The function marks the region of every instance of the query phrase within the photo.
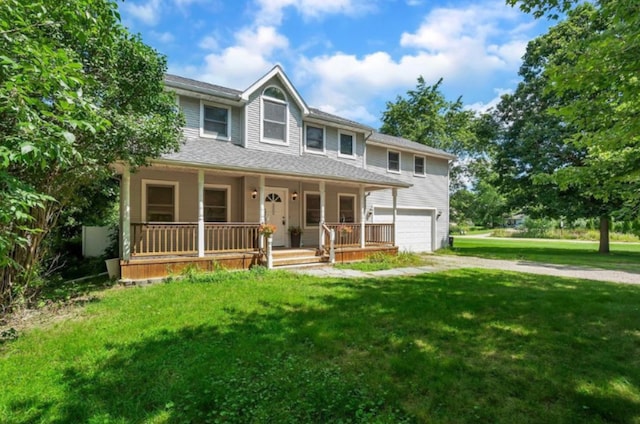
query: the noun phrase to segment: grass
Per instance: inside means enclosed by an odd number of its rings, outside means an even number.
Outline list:
[[[368,256],[364,261],[336,264],[335,267],[341,269],[352,269],[367,272],[386,270],[395,268],[420,266],[428,264],[429,262],[426,258],[417,254],[410,252],[400,252],[396,255],[386,254],[382,252],[378,252]]]
[[[279,272],[221,273],[192,282],[182,281],[139,288],[106,290],[97,294],[92,302],[0,346],[0,379],[6,383],[0,394],[0,423],[56,422],[119,423],[261,423],[336,422],[351,423],[454,422],[510,423],[569,422],[592,423],[618,422],[640,423],[640,287],[492,271],[466,269],[406,278],[349,280],[321,279]]]
[[[488,238],[470,238],[455,236],[453,249],[444,249],[437,252],[443,254],[452,254],[464,256],[474,256],[493,259],[521,260],[545,263],[584,266],[640,273],[640,244],[618,243],[611,243],[611,254],[598,254],[598,242],[570,242],[543,240],[503,240]]]

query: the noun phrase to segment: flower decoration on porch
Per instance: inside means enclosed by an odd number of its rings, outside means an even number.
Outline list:
[[[353,230],[351,226],[343,225],[341,225],[337,227],[337,231],[339,234],[344,236],[345,235],[350,234],[354,231]]]
[[[276,226],[273,224],[268,224],[264,223],[266,224],[260,224],[259,228],[258,230],[260,234],[266,237],[268,237],[272,235],[272,234],[276,232]]]
[[[302,228],[299,226],[291,226],[288,228],[288,232],[292,235],[301,235],[303,232]]]

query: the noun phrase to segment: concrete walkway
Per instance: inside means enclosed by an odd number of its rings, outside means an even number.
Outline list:
[[[335,268],[330,266],[311,268],[300,268],[291,271],[321,277],[354,278],[389,277],[409,276],[424,273],[444,271],[449,269],[472,268],[479,268],[521,272],[534,274],[583,279],[629,284],[640,284],[640,274],[621,271],[616,271],[585,267],[566,265],[546,264],[522,261],[495,260],[472,257],[441,255],[434,255],[429,257],[433,265],[417,267],[399,268],[389,270],[368,272]]]

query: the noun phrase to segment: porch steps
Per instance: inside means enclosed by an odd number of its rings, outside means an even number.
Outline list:
[[[299,266],[310,266],[322,264],[327,262],[327,258],[322,256],[318,255],[316,249],[310,249],[301,248],[297,249],[281,249],[283,250],[274,249],[272,253],[273,257],[273,264],[274,268],[282,268],[286,267],[289,268]]]

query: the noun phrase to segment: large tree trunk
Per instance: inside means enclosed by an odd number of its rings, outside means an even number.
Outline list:
[[[609,225],[610,221],[608,216],[600,216],[600,230],[599,249],[599,253],[607,254],[610,253],[609,238]]]

